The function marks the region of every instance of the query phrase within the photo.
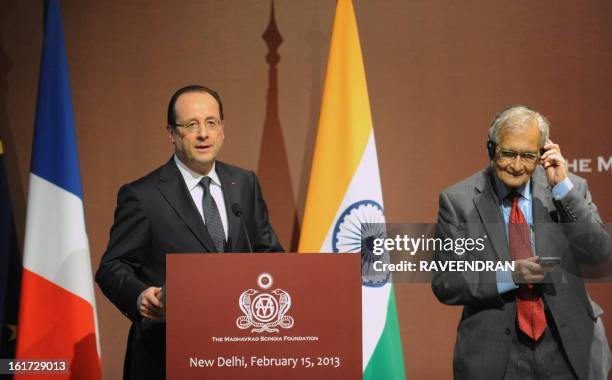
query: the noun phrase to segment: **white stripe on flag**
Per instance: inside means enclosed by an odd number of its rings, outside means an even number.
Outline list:
[[[365,370],[376,347],[384,329],[386,321],[391,287],[391,282],[387,282],[381,287],[372,287],[362,286],[362,304],[367,306],[362,307],[363,356],[363,370]]]
[[[362,155],[361,160],[338,209],[332,224],[329,229],[322,246],[319,252],[332,252],[332,238],[334,231],[334,227],[342,213],[352,204],[358,200],[371,200],[375,201],[384,207],[381,187],[379,181],[379,177],[380,179],[377,157],[375,140],[373,132],[371,131],[364,151]]]
[[[86,236],[83,203],[77,196],[36,175],[31,173],[27,215],[26,232],[24,251],[24,267],[93,304],[94,297],[88,240]]]

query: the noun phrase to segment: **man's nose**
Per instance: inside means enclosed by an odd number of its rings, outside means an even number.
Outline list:
[[[511,161],[510,166],[511,166],[513,170],[518,171],[522,170],[523,166],[520,155],[518,155]]]
[[[197,135],[196,135],[198,139],[203,140],[207,139],[209,137],[209,133],[208,128],[202,125],[201,124],[197,131]]]

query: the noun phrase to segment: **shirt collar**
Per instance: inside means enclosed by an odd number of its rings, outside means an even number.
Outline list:
[[[178,158],[175,153],[174,160],[180,172],[184,179],[186,184],[189,191],[200,185],[200,181],[204,176],[200,174],[193,171]],[[211,178],[211,184],[221,187],[220,180],[216,172],[216,162],[213,162],[213,165],[207,176]]]
[[[523,185],[516,190],[512,190],[507,187],[497,176],[496,172],[493,171],[494,175],[493,175],[496,191],[499,199],[503,202],[510,192],[515,191],[519,193],[521,197],[531,202],[531,188],[530,184],[531,182],[531,178]]]

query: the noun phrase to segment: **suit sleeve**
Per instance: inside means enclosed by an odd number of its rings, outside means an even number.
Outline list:
[[[138,317],[136,305],[139,294],[150,286],[139,279],[138,274],[145,256],[149,250],[151,238],[149,216],[129,185],[125,185],[119,190],[114,222],[110,232],[109,244],[102,258],[96,274],[96,281],[103,292],[122,313],[132,320]]]
[[[570,243],[573,255],[578,263],[590,265],[597,265],[610,260],[612,256],[612,245],[610,237],[594,203],[588,187],[587,181],[579,177],[574,176],[571,179],[574,186],[560,199],[555,199],[554,204],[560,216],[561,222]]]
[[[495,272],[481,271],[437,271],[433,273],[432,286],[433,291],[440,302],[450,305],[468,305],[476,307],[486,307],[503,305],[503,301],[498,292]],[[466,224],[458,222],[457,214],[450,198],[447,194],[441,193],[439,199],[439,211],[435,237],[444,240],[449,239],[458,239],[468,237],[465,230]],[[451,261],[472,260],[480,256],[467,252],[461,255],[456,254],[452,251],[439,250],[434,253],[434,261],[440,262]]]
[[[279,241],[269,221],[268,209],[264,200],[260,185],[256,175],[252,171],[253,180],[254,184],[253,188],[254,210],[254,218],[255,230],[252,236],[254,252],[285,252]]]

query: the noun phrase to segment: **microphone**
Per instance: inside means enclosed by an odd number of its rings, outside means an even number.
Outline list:
[[[232,204],[231,209],[235,216],[239,218],[240,219],[240,223],[242,227],[247,240],[249,251],[251,253],[253,253],[253,250],[248,232],[246,228],[246,226],[242,218],[242,210],[239,204],[236,203]]]

